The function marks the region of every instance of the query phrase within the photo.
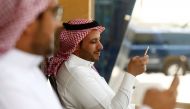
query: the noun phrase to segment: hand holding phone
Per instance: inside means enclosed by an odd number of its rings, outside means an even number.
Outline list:
[[[148,45],[145,51],[144,56],[147,55],[149,48],[149,47]]]

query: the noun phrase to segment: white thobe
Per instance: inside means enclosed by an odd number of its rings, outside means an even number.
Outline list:
[[[9,51],[5,54],[1,56],[0,57],[0,109],[62,109],[62,108],[55,94],[52,90],[48,85],[47,80],[44,75],[40,70],[38,67],[39,63],[44,59],[40,56],[33,55],[16,49],[14,49]]]
[[[93,64],[95,63],[80,58],[74,55],[71,55],[69,59],[62,64],[60,68],[56,77],[58,89],[58,91],[65,105],[65,108],[72,109],[135,109],[135,105],[131,104],[131,96],[132,96],[135,79],[136,78],[132,75],[128,73],[125,74],[124,78],[120,87],[117,93],[114,92],[109,86],[106,82],[103,77],[101,77],[93,68]]]

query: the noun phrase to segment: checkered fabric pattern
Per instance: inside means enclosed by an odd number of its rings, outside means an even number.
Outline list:
[[[50,0],[0,0],[0,55],[4,54],[5,52],[14,47],[17,41],[28,25],[34,21],[36,17],[46,9],[47,9],[48,6],[50,2]]]
[[[74,52],[77,46],[89,33],[92,29],[97,29],[101,33],[103,32],[105,28],[101,26],[97,26],[92,28],[80,30],[69,30],[63,29],[59,38],[60,42],[60,48],[58,52],[52,57],[50,58],[48,63],[48,67],[45,73],[47,73],[49,75],[53,75],[55,76],[58,71],[58,70],[62,63],[68,59],[71,53],[72,54]],[[72,20],[67,23],[73,25],[82,24],[91,23],[92,21],[93,20],[83,19],[75,19],[77,20]]]

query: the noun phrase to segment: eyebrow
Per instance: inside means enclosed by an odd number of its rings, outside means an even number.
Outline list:
[[[98,41],[101,39],[99,38],[93,38],[91,39],[89,40],[91,41],[95,41],[93,40]]]

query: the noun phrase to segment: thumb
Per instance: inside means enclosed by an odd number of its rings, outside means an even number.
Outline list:
[[[173,80],[169,89],[171,91],[177,91],[177,88],[179,84],[179,77],[176,75],[175,75]]]

